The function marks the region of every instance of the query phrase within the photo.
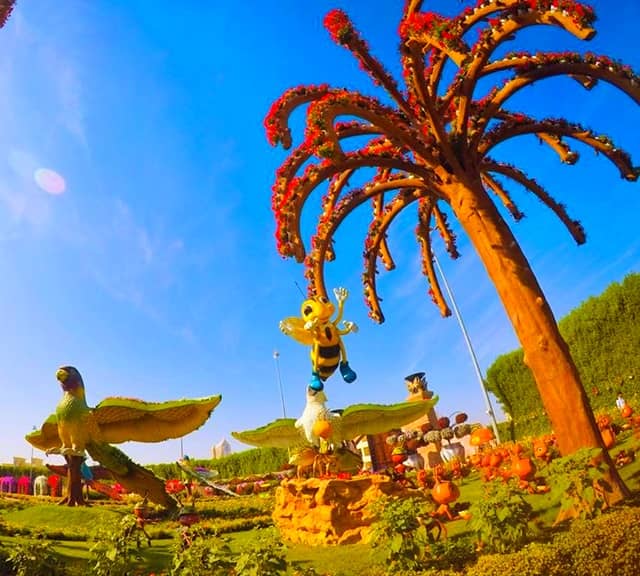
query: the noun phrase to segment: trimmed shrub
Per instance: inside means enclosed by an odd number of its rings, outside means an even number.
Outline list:
[[[467,576],[564,576],[570,574],[574,576],[636,576],[640,563],[640,508],[624,508],[590,520],[576,520],[569,530],[557,535],[550,544],[532,543],[515,553],[500,555],[489,555],[480,557],[476,565],[466,571]]]

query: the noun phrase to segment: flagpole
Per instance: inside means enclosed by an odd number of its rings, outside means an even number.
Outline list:
[[[282,411],[283,418],[286,418],[286,411],[284,395],[279,364],[279,359],[280,353],[276,350],[274,350],[273,355],[275,365],[277,381],[280,396]]]
[[[470,355],[475,373],[481,388],[486,408],[486,412],[489,417],[497,444],[500,440],[496,418],[481,370],[465,325],[460,312],[457,306],[455,299],[435,253],[433,253],[433,258],[444,285],[446,291],[449,297],[451,304],[464,338],[468,351]]]

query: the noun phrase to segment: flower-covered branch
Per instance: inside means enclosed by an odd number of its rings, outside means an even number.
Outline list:
[[[291,134],[288,124],[288,120],[293,110],[300,106],[322,97],[331,91],[327,84],[317,86],[299,86],[285,91],[272,105],[265,118],[264,123],[267,135],[267,139],[270,144],[274,146],[281,144],[285,149],[289,149],[292,143]]]
[[[487,187],[491,189],[502,202],[505,207],[516,221],[520,220],[525,216],[518,208],[508,192],[503,188],[501,184],[487,173],[483,172],[481,176],[483,182]]]
[[[485,134],[478,147],[479,158],[485,157],[491,149],[502,142],[517,136],[528,134],[545,135],[555,135],[559,137],[566,137],[575,139],[591,147],[595,151],[604,155],[618,168],[622,177],[630,181],[636,181],[640,174],[640,170],[632,165],[629,154],[615,146],[609,138],[603,135],[596,135],[590,130],[574,123],[570,123],[563,119],[546,119],[535,121],[528,119],[522,121],[510,119],[502,122]]]
[[[276,213],[283,204],[287,203],[287,192],[290,188],[290,183],[304,164],[312,157],[316,155],[316,151],[314,147],[304,142],[290,153],[285,161],[276,172],[276,179],[272,189],[272,208]],[[374,135],[379,135],[380,131],[369,124],[364,124],[357,122],[348,122],[344,123],[337,123],[334,129],[340,139],[348,138],[357,136]]]
[[[452,259],[457,259],[460,255],[457,249],[457,238],[450,226],[446,215],[440,208],[438,204],[434,204],[432,208],[435,220],[436,227],[445,245],[447,251]]]
[[[421,188],[406,187],[400,190],[398,194],[389,202],[385,206],[383,211],[370,223],[367,235],[365,239],[363,255],[364,263],[364,271],[362,277],[365,303],[369,311],[369,317],[378,323],[382,323],[384,319],[376,286],[377,262],[382,244],[385,240],[388,229],[396,217],[410,204],[423,197],[428,191]]]
[[[533,0],[513,2],[496,1],[488,3],[494,8],[500,6],[504,7],[495,18],[489,20],[489,26],[482,30],[479,39],[472,48],[470,57],[460,69],[458,75],[464,76],[463,90],[458,94],[460,105],[454,130],[465,140],[473,101],[472,96],[477,84],[490,57],[503,42],[511,38],[518,32],[527,27],[540,24],[556,25],[563,28],[577,37],[586,40],[591,38],[596,33],[590,26],[593,20],[587,13],[592,14],[576,2],[574,11],[558,10],[552,0]]]
[[[372,56],[366,43],[362,38],[345,12],[338,9],[334,9],[325,15],[324,24],[335,42],[350,50],[358,60],[362,69],[369,74],[375,84],[384,87],[404,113],[410,113],[409,106],[399,89],[396,82],[379,61]]]
[[[301,177],[291,179],[288,186],[287,199],[275,212],[277,227],[277,235],[278,249],[281,255],[294,257],[299,263],[304,261],[306,253],[300,234],[300,216],[302,207],[313,190],[323,182],[332,178],[342,171],[368,167],[385,167],[405,173],[414,174],[428,182],[432,181],[433,173],[429,170],[416,165],[409,160],[403,155],[390,149],[378,153],[366,149],[347,153],[344,159],[337,163],[325,161],[319,164],[309,164]]]
[[[328,13],[324,23],[335,42],[349,49],[372,80],[388,92],[390,104],[357,92],[320,85],[290,89],[272,107],[265,121],[269,142],[289,148],[292,142],[287,120],[295,107],[307,105],[305,141],[294,150],[278,171],[273,188],[272,205],[277,224],[276,236],[280,253],[304,261],[310,294],[326,295],[323,265],[334,257],[333,235],[347,215],[365,202],[372,201],[373,218],[365,241],[363,285],[371,318],[383,321],[375,278],[379,261],[388,271],[395,267],[387,242],[387,231],[394,218],[411,203],[419,200],[417,235],[422,251],[423,270],[431,285],[431,295],[443,314],[448,311],[435,275],[430,233],[438,229],[450,256],[457,258],[456,238],[439,203],[446,202],[457,217],[474,181],[483,183],[476,192],[489,192],[518,220],[524,217],[508,191],[502,177],[509,178],[531,192],[561,220],[579,244],[585,240],[584,229],[539,184],[517,168],[487,157],[496,145],[514,137],[530,133],[552,148],[564,163],[575,164],[579,155],[565,141],[571,139],[584,143],[613,162],[630,182],[640,175],[628,155],[607,138],[566,120],[538,119],[504,108],[515,93],[538,80],[565,74],[590,89],[600,80],[614,85],[640,103],[640,78],[631,68],[609,58],[588,53],[511,53],[491,62],[495,49],[522,29],[534,25],[553,25],[587,41],[594,35],[592,8],[573,0],[481,0],[452,18],[423,10],[422,0],[406,0],[399,29],[401,61],[406,94],[371,52],[347,15],[339,9]],[[322,184],[329,184],[322,198],[322,209],[308,255],[301,236],[300,217],[309,195]],[[491,73],[513,73],[481,97],[473,98],[476,84]],[[363,188],[350,189],[349,180],[363,168],[378,170]],[[440,90],[444,67],[449,59],[459,68],[446,90]],[[481,36],[472,43],[470,33],[478,29]],[[396,194],[387,200],[389,190]]]
[[[612,60],[608,57],[589,54],[583,56],[576,53],[564,52],[566,53],[539,53],[532,55],[518,53],[508,54],[502,59],[484,67],[482,76],[499,71],[514,70],[516,75],[507,81],[493,95],[484,108],[479,110],[475,117],[476,134],[469,144],[472,148],[476,145],[488,123],[495,117],[507,100],[524,88],[542,79],[560,75],[566,75],[583,79],[581,83],[585,85],[584,78],[590,80],[585,84],[590,89],[599,80],[605,81],[618,88],[640,104],[640,77],[628,66]]]
[[[508,164],[489,161],[483,162],[483,178],[486,182],[490,177],[486,172],[494,172],[505,176],[520,184],[526,189],[535,195],[545,206],[555,213],[559,220],[563,223],[578,245],[583,244],[586,240],[586,235],[584,229],[579,221],[570,218],[564,205],[556,201],[544,188],[533,179],[526,176],[522,171],[515,167]]]
[[[437,166],[437,160],[430,148],[431,142],[423,138],[407,120],[404,115],[389,107],[378,102],[373,98],[349,92],[330,93],[311,104],[308,109],[305,142],[314,147],[317,155],[332,160],[341,158],[344,153],[340,145],[340,137],[334,128],[334,119],[341,115],[357,117],[367,121],[399,146],[404,146],[418,151],[421,157],[431,166]]]
[[[451,315],[451,311],[448,306],[445,299],[433,265],[433,261],[434,257],[431,244],[431,231],[430,223],[434,214],[434,210],[437,206],[435,200],[428,198],[421,199],[418,211],[418,224],[415,230],[416,237],[420,245],[421,255],[422,273],[426,276],[429,286],[428,292],[431,299],[438,308],[442,317],[447,317]],[[440,212],[440,220],[442,225],[442,215]]]
[[[365,267],[370,259],[373,263],[369,270],[371,278],[375,277],[375,266],[387,229],[394,217],[394,212],[398,212],[405,208],[407,200],[413,201],[428,192],[424,189],[418,190],[414,188],[423,186],[422,181],[416,178],[408,178],[401,174],[388,175],[386,181],[370,182],[362,188],[349,191],[330,212],[323,212],[318,221],[316,232],[312,239],[312,250],[305,261],[310,275],[307,279],[312,279],[313,287],[309,289],[313,295],[326,296],[326,289],[323,278],[324,262],[334,233],[346,216],[356,208],[370,199],[383,196],[385,192],[398,189],[398,193],[381,211],[374,215],[365,243]],[[365,298],[372,318],[382,321],[382,316],[377,295],[374,303],[367,298],[368,291],[367,283],[364,284]],[[375,279],[372,285],[374,289],[371,293],[375,294]]]
[[[389,249],[386,234],[382,236],[379,245],[378,255],[386,271],[388,271],[395,269],[395,263]],[[372,198],[372,204],[374,220],[383,217],[385,205],[385,198],[384,193],[380,193]],[[389,172],[385,170],[380,173],[377,177],[377,181],[383,181],[389,179]]]

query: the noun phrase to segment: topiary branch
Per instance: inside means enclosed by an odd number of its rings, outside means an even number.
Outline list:
[[[433,265],[433,261],[434,257],[431,245],[430,228],[430,222],[434,213],[435,203],[431,198],[422,198],[418,210],[418,224],[415,231],[420,246],[421,254],[422,271],[429,283],[429,294],[431,299],[438,308],[443,317],[447,317],[451,315],[451,311],[448,306],[445,299]]]
[[[520,184],[533,194],[548,208],[555,213],[559,220],[563,223],[578,245],[580,245],[586,242],[586,235],[582,226],[579,221],[571,219],[566,210],[565,206],[554,200],[548,192],[533,179],[528,177],[519,169],[508,164],[491,161],[485,161],[482,166],[483,168],[483,177],[488,178],[487,172],[493,172],[501,174],[511,179]]]
[[[384,87],[389,94],[404,113],[410,114],[410,108],[406,100],[398,88],[396,81],[388,73],[380,62],[372,56],[366,43],[361,37],[348,16],[343,10],[335,9],[325,15],[324,24],[332,38],[336,43],[348,49],[358,60],[362,69],[369,74],[375,84]]]
[[[490,57],[501,44],[523,29],[534,25],[543,24],[556,25],[582,39],[590,39],[596,32],[589,26],[593,20],[587,13],[584,6],[581,19],[571,14],[555,9],[552,1],[538,0],[532,0],[528,3],[516,2],[492,2],[492,11],[499,6],[504,6],[508,8],[501,11],[498,18],[489,20],[489,26],[482,31],[479,39],[473,47],[470,59],[458,74],[464,77],[459,94],[459,105],[455,128],[456,133],[460,134],[462,140],[466,142],[466,134],[473,101],[472,97],[479,80],[483,75],[483,71]]]
[[[436,228],[445,244],[445,247],[452,259],[457,259],[460,255],[457,249],[457,239],[455,234],[449,224],[445,213],[441,211],[437,203],[434,203],[432,209],[433,214],[435,221]]]
[[[314,147],[318,156],[334,160],[340,159],[345,154],[340,145],[340,138],[334,128],[334,119],[341,115],[353,116],[365,120],[381,132],[385,133],[386,137],[397,145],[407,147],[416,150],[423,161],[434,168],[438,163],[437,159],[431,149],[431,141],[422,137],[401,113],[376,101],[375,99],[355,93],[345,92],[328,94],[310,105],[307,114],[307,124],[305,141]]]
[[[507,191],[503,188],[501,184],[493,178],[488,173],[483,172],[481,176],[483,183],[495,193],[502,202],[505,207],[516,221],[520,220],[525,216],[518,208]]]
[[[406,188],[401,190],[393,199],[384,206],[384,210],[370,223],[367,235],[365,239],[363,255],[364,263],[364,270],[362,278],[365,302],[369,310],[369,317],[381,324],[384,320],[376,285],[376,276],[378,272],[376,264],[389,227],[397,216],[411,203],[419,199],[420,190],[416,188]],[[386,268],[390,270],[394,268]]]
[[[304,141],[303,143],[290,153],[286,160],[276,172],[276,179],[272,189],[272,209],[275,211],[279,210],[281,206],[287,199],[286,195],[290,182],[295,176],[300,169],[310,158],[314,156],[316,151],[314,147]],[[340,139],[373,134],[380,134],[379,130],[368,124],[364,124],[357,122],[347,122],[345,123],[337,123],[334,128],[336,133]]]
[[[330,213],[333,209],[339,197],[349,182],[349,179],[354,172],[354,170],[346,170],[336,175],[331,180],[327,192],[322,199],[322,203],[323,213]],[[326,261],[333,261],[335,258],[335,253],[333,249],[333,244],[329,244],[325,255]]]
[[[292,143],[291,134],[288,124],[288,120],[293,110],[300,106],[322,97],[332,91],[326,83],[318,86],[299,86],[285,91],[280,98],[275,101],[268,112],[264,122],[268,142],[272,145],[282,144],[283,148],[289,149]]]
[[[578,124],[570,123],[563,119],[553,119],[549,118],[537,121],[531,120],[528,116],[523,119],[510,119],[504,121],[485,134],[478,147],[479,158],[485,157],[492,148],[501,143],[517,136],[528,134],[545,135],[545,139],[550,135],[575,139],[591,147],[597,153],[602,153],[618,168],[622,177],[630,181],[636,181],[640,173],[639,169],[633,166],[629,154],[615,146],[609,138],[603,135],[596,135],[590,130]]]
[[[584,57],[574,53],[539,53],[535,55],[517,55],[507,56],[501,60],[485,66],[482,76],[495,72],[514,68],[516,76],[510,79],[497,91],[486,105],[475,117],[476,134],[469,144],[471,148],[477,145],[488,123],[499,114],[503,105],[513,96],[523,88],[528,86],[539,80],[560,75],[566,75],[583,79],[589,79],[588,87],[591,88],[596,81],[603,80],[616,87],[640,104],[640,77],[628,66],[617,63],[604,56],[589,55]]]
[[[386,235],[383,235],[379,243],[378,255],[386,270],[391,272],[395,267],[395,263],[389,249]],[[385,203],[385,197],[384,193],[380,193],[372,198],[373,215],[374,220],[382,217],[384,213]],[[378,175],[377,180],[380,181],[386,181],[389,177],[389,170],[384,170]]]
[[[370,182],[362,188],[352,190],[342,197],[330,213],[323,213],[319,219],[317,229],[312,241],[312,250],[305,262],[307,269],[307,279],[313,287],[310,292],[315,295],[326,296],[326,289],[323,278],[324,264],[329,243],[335,231],[346,216],[357,207],[370,199],[374,198],[394,189],[400,190],[397,196],[374,218],[369,230],[375,232],[379,226],[375,223],[388,222],[390,206],[395,206],[400,209],[398,198],[406,194],[405,189],[423,185],[421,180],[416,178],[408,178],[401,174],[390,174],[386,180],[378,182]],[[375,241],[375,249],[372,253],[374,264],[378,257],[384,233]],[[365,239],[365,248],[369,242]]]

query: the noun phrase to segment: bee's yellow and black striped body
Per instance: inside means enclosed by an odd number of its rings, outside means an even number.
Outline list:
[[[336,370],[341,360],[341,354],[340,337],[336,329],[331,324],[327,324],[318,328],[311,352],[312,370],[317,373],[322,381],[327,380]]]
[[[345,329],[340,329],[338,325],[342,318],[343,306],[347,293],[345,289],[337,289],[338,307],[338,316],[333,321],[331,318],[335,311],[334,305],[325,297],[321,297],[305,300],[301,307],[301,317],[291,317],[284,320],[280,323],[281,330],[301,343],[307,345],[311,345],[312,379],[310,385],[311,389],[318,391],[323,389],[323,382],[329,378],[339,366],[344,381],[351,382],[356,379],[356,375],[348,364],[346,352],[342,341],[341,336],[358,329],[354,324],[345,322]]]

